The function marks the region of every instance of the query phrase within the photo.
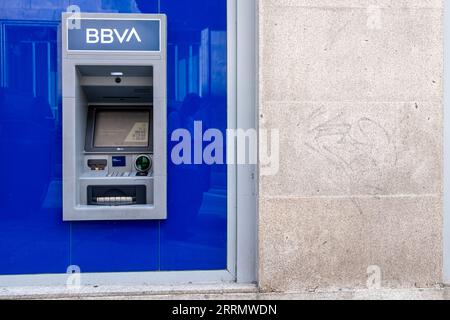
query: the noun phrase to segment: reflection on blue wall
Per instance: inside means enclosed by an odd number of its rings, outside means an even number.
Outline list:
[[[61,13],[68,5],[77,4],[83,12],[165,13],[168,17],[168,137],[175,128],[191,129],[194,121],[203,121],[203,129],[216,128],[226,131],[226,0],[78,0],[0,0],[0,145],[3,151],[0,160],[0,179],[1,183],[0,202],[0,274],[64,273],[69,265],[78,265],[82,272],[99,272],[226,269],[226,242],[227,182],[225,165],[168,166],[168,221],[84,222],[68,223],[62,222],[61,194],[62,158],[61,125],[61,78],[59,26]]]

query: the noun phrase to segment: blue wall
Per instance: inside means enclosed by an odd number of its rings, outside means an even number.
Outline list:
[[[61,102],[61,42],[59,33],[61,12],[69,5],[78,4],[83,12],[166,13],[168,20],[168,138],[172,130],[180,127],[191,130],[194,121],[201,120],[205,130],[211,127],[226,131],[226,0],[82,0],[78,1],[58,0],[0,0],[0,169],[0,274],[20,274],[65,273],[68,265],[78,265],[82,272],[101,272],[226,269],[226,239],[227,185],[225,165],[206,165],[178,166],[168,163],[168,220],[139,222],[82,222],[70,223],[62,221],[61,192],[62,183]]]

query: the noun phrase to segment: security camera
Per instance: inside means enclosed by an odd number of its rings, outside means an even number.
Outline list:
[[[116,77],[115,80],[116,83],[119,84],[123,81],[122,80],[120,77]]]

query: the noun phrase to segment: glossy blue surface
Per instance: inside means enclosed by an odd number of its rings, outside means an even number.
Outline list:
[[[209,270],[226,268],[226,228],[227,196],[226,165],[168,165],[168,217],[167,221],[82,222],[70,223],[62,222],[61,193],[62,160],[60,39],[58,33],[61,12],[70,4],[79,5],[84,12],[165,13],[168,19],[168,138],[175,128],[192,129],[194,121],[203,121],[203,129],[216,128],[226,131],[226,0],[87,0],[81,1],[51,0],[0,0],[0,144],[2,152],[0,159],[0,274],[64,273],[69,265],[78,265],[82,272],[105,272],[171,270]]]

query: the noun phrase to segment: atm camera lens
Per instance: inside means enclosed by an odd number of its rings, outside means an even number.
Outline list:
[[[116,77],[115,80],[116,83],[118,84],[122,82],[122,79],[120,77]]]
[[[150,170],[152,163],[151,158],[145,155],[140,155],[142,156],[138,156],[135,161],[135,167],[138,172],[146,172]]]

